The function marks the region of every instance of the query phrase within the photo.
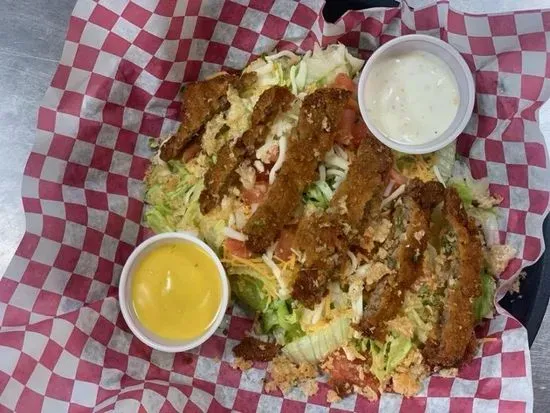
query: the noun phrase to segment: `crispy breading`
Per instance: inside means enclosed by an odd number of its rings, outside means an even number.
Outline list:
[[[439,325],[435,332],[436,337],[431,339],[427,342],[423,352],[428,364],[436,368],[457,367],[473,355],[475,348],[475,338],[474,333],[475,319],[473,303],[481,294],[481,285],[480,274],[483,263],[483,251],[479,231],[472,219],[468,217],[458,194],[454,188],[448,188],[445,193],[445,201],[443,212],[451,230],[456,238],[456,243],[448,259],[454,261],[456,274],[451,274],[453,281],[448,287],[446,300]]]
[[[345,208],[346,221],[354,228],[358,227],[365,214],[365,206],[374,196],[380,194],[382,185],[384,185],[387,176],[393,163],[393,158],[391,150],[380,142],[369,132],[369,135],[362,140],[359,146],[355,159],[350,165],[349,170],[345,179],[337,189],[331,202],[331,206],[335,208]]]
[[[320,301],[327,291],[327,283],[344,264],[347,256],[347,252],[352,241],[361,230],[366,206],[374,197],[383,191],[385,179],[391,167],[393,160],[391,151],[372,136],[368,136],[361,142],[354,160],[351,164],[346,178],[337,189],[327,211],[303,218],[298,227],[294,248],[302,253],[305,259],[302,269],[298,274],[293,288],[292,297],[302,302],[306,307],[311,308]]]
[[[200,196],[200,208],[202,213],[206,214],[219,204],[229,188],[236,180],[235,170],[244,159],[254,154],[256,150],[263,144],[273,122],[279,114],[288,110],[294,98],[293,94],[285,87],[275,86],[263,92],[254,107],[251,117],[251,126],[243,135],[234,142],[227,142],[220,150],[217,155],[217,161],[207,172],[205,176],[205,187]]]
[[[249,361],[270,361],[277,356],[281,347],[277,344],[262,341],[254,337],[249,336],[242,339],[240,343],[233,348],[233,352],[235,356]]]
[[[405,293],[422,273],[424,254],[428,244],[431,212],[436,205],[440,203],[443,197],[443,187],[440,183],[433,181],[425,183],[416,179],[409,184],[403,197],[404,211],[407,222],[405,235],[400,242],[396,252],[396,258],[398,263],[397,270],[384,278],[378,283],[370,294],[363,317],[356,328],[368,336],[384,341],[386,334],[386,322],[394,318],[403,304]]]
[[[205,124],[217,114],[227,109],[229,105],[227,98],[227,91],[230,85],[238,79],[237,75],[221,74],[210,79],[189,84],[185,88],[182,95],[182,103],[181,124],[176,134],[163,144],[160,149],[160,158],[165,161],[178,157],[191,140],[203,129]]]
[[[306,97],[301,107],[298,123],[289,140],[286,157],[275,181],[271,186],[266,199],[258,208],[246,224],[243,231],[248,237],[246,244],[251,251],[258,253],[265,251],[275,240],[286,222],[288,222],[299,203],[301,196],[307,185],[315,179],[317,166],[324,157],[326,152],[333,146],[335,130],[340,120],[343,109],[350,96],[350,92],[342,89],[330,88],[323,88],[315,91]]]

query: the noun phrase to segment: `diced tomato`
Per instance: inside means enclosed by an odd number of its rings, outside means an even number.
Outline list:
[[[201,150],[201,145],[198,143],[193,143],[187,147],[183,152],[182,156],[182,160],[184,163],[187,162],[195,157]]]
[[[357,146],[358,146],[360,142],[368,136],[369,132],[368,128],[363,120],[360,119],[356,121],[356,122],[352,127],[351,133],[353,137],[353,141],[352,143]]]
[[[408,180],[405,176],[400,173],[394,168],[393,167],[390,171],[390,179],[396,182],[396,184],[400,186],[401,185],[405,184],[409,181]]]
[[[243,189],[241,195],[244,202],[249,205],[253,204],[257,204],[261,203],[264,199],[267,193],[268,186],[266,182],[257,182],[252,189]]]
[[[266,167],[263,173],[258,171],[256,173],[256,183],[267,183],[269,179],[269,169]]]
[[[337,350],[328,356],[329,362],[324,365],[323,370],[329,375],[329,385],[337,389],[342,392],[347,393],[352,391],[353,384],[361,388],[368,387],[378,393],[379,380],[370,372],[370,361],[366,360],[355,359],[351,361],[346,358],[345,353],[341,350]]]
[[[360,110],[359,105],[355,97],[351,97],[346,104],[346,108],[353,110],[358,114],[360,113]]]
[[[226,252],[232,255],[243,258],[249,258],[252,256],[252,252],[247,248],[245,242],[237,240],[230,238],[226,238],[223,245]]]
[[[291,249],[294,241],[295,235],[295,228],[287,228],[282,231],[279,239],[276,245],[274,255],[278,258],[283,261],[287,261],[292,255]]]
[[[357,87],[355,83],[353,81],[348,75],[343,73],[339,73],[335,78],[333,85],[334,87],[343,89],[348,90],[354,93],[354,95],[357,94]]]
[[[277,145],[272,145],[268,150],[266,154],[266,159],[265,159],[268,163],[272,164],[276,162],[279,156],[279,146]]]
[[[345,108],[342,113],[342,116],[339,124],[339,128],[335,137],[336,142],[342,145],[349,145],[353,138],[352,133],[352,129],[355,123],[357,115],[356,112],[351,109]]]

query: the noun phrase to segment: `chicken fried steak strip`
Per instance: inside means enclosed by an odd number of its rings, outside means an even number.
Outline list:
[[[199,198],[201,213],[206,214],[219,204],[229,188],[235,180],[235,170],[246,157],[251,157],[264,142],[271,126],[279,114],[288,110],[295,96],[287,88],[279,86],[274,86],[263,92],[254,107],[251,117],[251,126],[243,135],[234,142],[228,142],[218,151],[216,163],[205,174],[205,188]]]
[[[360,143],[355,160],[351,163],[347,176],[336,191],[327,210],[304,218],[300,222],[297,232],[294,248],[301,253],[305,260],[294,284],[292,296],[309,308],[320,302],[323,296],[326,295],[328,282],[346,261],[347,254],[351,241],[359,234],[362,221],[367,203],[383,191],[385,180],[392,165],[392,154],[390,149],[385,146],[372,136],[368,136]]]
[[[265,342],[256,338],[251,336],[247,336],[241,340],[241,342],[233,348],[233,352],[236,357],[239,357],[245,360],[254,361],[271,361],[279,352],[281,346],[275,343]]]
[[[216,76],[207,80],[195,82],[186,86],[182,94],[182,103],[181,124],[176,134],[163,143],[160,149],[160,158],[165,161],[177,158],[182,152],[204,129],[205,124],[209,121],[216,115],[228,109],[229,103],[227,96],[227,92],[230,85],[234,86],[239,90],[250,86],[256,79],[256,75],[254,71],[241,76],[224,73]]]
[[[445,303],[441,317],[439,326],[435,328],[437,338],[432,338],[427,341],[423,354],[428,364],[434,367],[457,367],[473,355],[476,345],[474,331],[475,322],[474,303],[481,293],[481,285],[480,274],[483,264],[482,246],[478,230],[473,219],[468,217],[458,194],[454,188],[448,188],[445,193],[444,215],[449,225],[448,231],[442,235],[442,251],[450,275],[446,295]]]
[[[303,191],[315,178],[318,163],[324,158],[326,152],[333,146],[334,134],[339,123],[343,109],[350,97],[351,93],[343,89],[329,88],[323,88],[317,90],[306,97],[301,107],[298,123],[290,138],[286,154],[286,158],[274,182],[268,192],[266,200],[260,205],[246,224],[243,231],[248,237],[246,244],[247,248],[256,253],[264,252],[276,239],[284,224],[290,220],[294,211],[299,204]]]
[[[405,234],[395,234],[396,238],[401,239],[394,256],[397,263],[396,271],[394,271],[378,282],[368,299],[366,308],[363,317],[356,328],[368,336],[384,341],[386,333],[385,323],[395,317],[402,305],[405,294],[422,273],[424,254],[428,244],[432,209],[443,200],[443,186],[438,182],[433,181],[424,183],[416,179],[409,183],[403,198],[403,216],[393,218],[402,219],[406,230]]]

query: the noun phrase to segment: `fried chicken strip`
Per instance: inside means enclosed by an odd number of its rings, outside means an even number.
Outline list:
[[[227,142],[220,150],[217,155],[217,161],[207,172],[205,176],[205,188],[199,197],[201,213],[206,214],[221,202],[222,197],[226,194],[228,189],[235,180],[235,170],[245,158],[252,156],[259,147],[263,144],[272,124],[279,114],[288,110],[294,98],[293,94],[286,87],[274,86],[263,92],[256,104],[251,115],[251,127],[235,142]]]
[[[303,303],[306,307],[311,308],[320,301],[327,291],[327,283],[342,266],[345,262],[350,244],[360,231],[366,205],[375,196],[383,191],[385,179],[392,165],[392,154],[390,149],[385,146],[372,136],[368,136],[360,144],[356,157],[349,168],[348,174],[335,193],[328,209],[321,213],[316,213],[301,220],[297,232],[294,248],[306,258],[298,275],[293,288],[292,296]]]
[[[343,109],[350,96],[350,92],[342,89],[330,88],[324,88],[317,90],[306,97],[302,105],[297,126],[290,137],[285,160],[275,181],[270,188],[266,199],[258,208],[246,224],[243,231],[248,237],[246,244],[247,248],[256,253],[264,252],[276,239],[285,223],[289,221],[294,211],[299,204],[303,191],[315,178],[318,163],[324,158],[326,152],[333,146],[334,134],[339,123]]]
[[[224,73],[209,79],[188,84],[182,94],[182,101],[181,124],[176,134],[169,138],[160,148],[160,158],[165,161],[179,157],[182,152],[204,129],[205,124],[209,121],[216,115],[228,109],[229,105],[227,97],[227,92],[230,85],[234,86],[239,90],[248,87],[255,82],[256,78],[255,72],[250,72],[241,76]]]
[[[370,294],[363,317],[356,328],[364,334],[382,341],[385,341],[386,329],[385,323],[396,316],[403,303],[405,293],[413,284],[422,273],[424,254],[428,244],[431,214],[434,207],[441,202],[443,195],[443,187],[440,183],[432,181],[425,183],[415,179],[408,186],[403,198],[404,219],[406,231],[394,255],[397,261],[397,270],[393,272],[381,280]]]
[[[451,275],[441,319],[440,324],[436,330],[437,338],[428,340],[422,353],[431,367],[456,367],[463,363],[467,358],[472,356],[475,349],[475,337],[474,333],[475,319],[473,303],[481,294],[481,286],[480,273],[482,269],[483,261],[482,245],[479,235],[479,231],[472,219],[467,216],[458,194],[454,188],[448,188],[445,193],[444,214],[451,230],[443,236],[454,241],[447,249],[451,251],[450,256],[446,257]]]
[[[234,355],[248,361],[271,361],[279,352],[281,346],[275,343],[265,342],[254,337],[249,336],[242,339],[240,343],[233,348]]]

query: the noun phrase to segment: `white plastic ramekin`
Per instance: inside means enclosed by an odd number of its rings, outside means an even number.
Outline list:
[[[456,139],[466,126],[471,117],[475,99],[475,87],[471,71],[461,55],[449,44],[439,39],[425,35],[412,34],[398,37],[386,43],[377,49],[367,61],[360,76],[358,91],[358,98],[361,114],[366,124],[375,137],[387,146],[398,151],[411,154],[421,154],[433,152],[444,147]],[[423,144],[407,144],[395,141],[381,132],[374,124],[367,111],[367,105],[364,96],[369,92],[365,89],[368,77],[375,62],[387,54],[404,52],[412,50],[421,50],[436,55],[446,63],[456,79],[459,91],[460,101],[456,116],[448,128],[436,138]]]
[[[169,352],[179,352],[189,350],[198,346],[210,338],[219,326],[224,316],[228,304],[229,294],[229,285],[225,271],[220,260],[212,249],[202,241],[194,236],[186,233],[172,232],[153,236],[142,243],[135,249],[126,262],[122,271],[119,286],[119,300],[122,313],[127,324],[136,337],[145,344],[160,351]],[[131,302],[131,286],[135,267],[148,252],[162,244],[175,242],[182,242],[191,243],[197,246],[207,253],[215,263],[217,268],[222,290],[221,298],[215,319],[210,328],[201,335],[195,338],[186,340],[170,340],[159,336],[143,326],[136,315]]]

